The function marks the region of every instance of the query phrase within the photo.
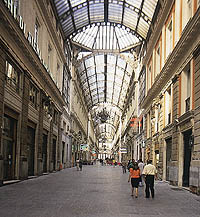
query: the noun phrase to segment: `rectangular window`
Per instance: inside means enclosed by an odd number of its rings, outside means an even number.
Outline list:
[[[30,84],[29,98],[32,105],[37,109],[37,99],[38,91],[36,87],[31,83]]]
[[[151,88],[152,78],[152,66],[151,62],[152,64],[151,60],[148,65],[147,72],[147,91]]]
[[[166,58],[168,57],[171,52],[173,48],[173,30],[172,32],[173,28],[172,28],[173,26],[172,19],[171,19],[168,24],[166,28]]]
[[[6,77],[7,84],[15,88],[17,92],[18,90],[19,92],[19,86],[20,74],[18,69],[17,71],[17,69],[14,65],[7,61],[6,62],[6,69],[7,79]]]
[[[36,49],[38,46],[38,42],[39,38],[38,40],[39,36],[39,25],[37,21],[36,20],[35,27],[34,40],[35,45]]]
[[[51,54],[52,56],[51,52],[52,54],[52,49],[50,43],[48,46],[48,68],[51,69]]]
[[[63,81],[63,92],[62,94],[67,105],[68,107],[70,103],[70,72],[67,67],[68,66],[64,66]]]
[[[156,108],[155,109],[155,132],[158,132],[159,128],[158,130],[158,124],[159,120],[158,115],[159,115],[158,111],[158,107]]]
[[[171,119],[171,114],[172,116],[171,111],[171,102],[172,104],[171,99],[171,85],[166,92],[165,95],[165,121],[166,125],[170,124],[172,120]]]
[[[189,62],[185,67],[182,72],[181,75],[181,87],[180,98],[181,96],[180,103],[181,101],[180,110],[180,115],[182,115],[190,110],[191,110],[192,106],[191,107],[192,101],[191,95],[192,91],[192,86],[191,69],[191,62]]]
[[[160,45],[159,45],[156,50],[156,69],[155,78],[160,72]]]
[[[55,109],[54,111],[53,118],[53,122],[56,126],[58,123],[58,113]]]

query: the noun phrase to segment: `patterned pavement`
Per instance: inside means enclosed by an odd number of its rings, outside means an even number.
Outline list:
[[[139,197],[135,198],[131,197],[131,188],[128,182],[128,173],[122,175],[122,168],[118,167],[94,165],[95,166],[83,166],[83,171],[76,171],[76,168],[65,169],[59,172],[27,180],[14,184],[4,186],[0,188],[0,217],[200,217],[200,197],[182,189],[169,185],[164,182],[156,182],[155,189],[155,199],[144,199],[144,187],[139,187]]]

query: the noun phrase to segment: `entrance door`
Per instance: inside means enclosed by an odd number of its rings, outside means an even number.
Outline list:
[[[34,174],[34,161],[35,145],[35,129],[34,129],[30,127],[28,127],[28,143],[27,141],[28,149],[28,176],[33,176]]]
[[[189,187],[189,182],[190,170],[191,154],[191,149],[189,143],[191,138],[192,132],[192,130],[189,130],[184,133],[183,132],[184,138],[183,137],[184,141],[184,159],[183,176],[183,186],[188,187]]]
[[[53,139],[53,148],[52,153],[53,167],[54,172],[56,169],[56,139]]]
[[[8,140],[4,140],[3,145],[4,143],[4,180],[11,180],[13,177],[14,172],[13,169],[14,164],[13,159],[14,161],[13,156],[13,142],[14,141],[6,139]]]
[[[15,168],[16,150],[15,144],[16,138],[16,127],[17,121],[14,119],[10,117],[5,115],[4,118],[4,128],[3,133],[4,131],[3,138],[3,179],[6,180],[10,180],[15,178]]]
[[[43,142],[42,151],[43,165],[43,172],[46,173],[47,171],[47,146],[48,136],[44,134],[43,135]]]
[[[170,163],[172,159],[171,160],[172,155],[171,157],[172,153],[172,138],[170,138],[166,140],[166,180],[168,181],[170,180],[169,173],[170,167]]]
[[[62,142],[62,165],[64,165],[64,160],[65,146],[65,142]]]

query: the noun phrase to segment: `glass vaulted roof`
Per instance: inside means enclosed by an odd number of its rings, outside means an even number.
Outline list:
[[[134,64],[137,59],[134,52],[134,48],[141,45],[146,38],[155,12],[158,0],[54,0],[54,4],[57,11],[58,17],[64,33],[66,43],[79,49],[74,49],[79,51],[78,58],[72,62],[77,61],[76,69],[90,114],[91,114],[99,141],[112,141],[113,137],[120,122],[120,117],[123,111],[126,101],[130,85],[134,77]]]

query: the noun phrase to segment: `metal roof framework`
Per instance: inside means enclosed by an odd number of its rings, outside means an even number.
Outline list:
[[[57,12],[65,37],[66,41],[81,48],[82,52],[79,53],[78,60],[77,74],[78,74],[86,101],[98,132],[97,133],[100,137],[109,138],[115,134],[115,129],[119,123],[121,114],[125,105],[129,87],[134,76],[134,63],[136,59],[132,52],[134,48],[142,43],[146,39],[157,4],[158,0],[53,0],[56,8]],[[99,123],[98,114],[105,108],[109,116],[105,123]],[[117,108],[117,110],[112,108]]]

